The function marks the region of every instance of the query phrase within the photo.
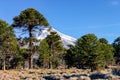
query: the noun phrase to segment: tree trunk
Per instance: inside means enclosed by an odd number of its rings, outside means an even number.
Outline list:
[[[3,63],[3,70],[6,70],[6,63],[4,62],[6,62],[4,58]]]
[[[31,69],[31,57],[29,57],[29,69]]]
[[[52,63],[52,55],[53,57],[52,52],[52,45],[51,43],[50,51],[50,55],[49,66],[51,70],[53,68]]]
[[[29,58],[29,69],[32,69],[33,67],[33,61],[32,54]]]
[[[28,69],[29,67],[29,59],[26,59],[22,62],[24,62],[23,69]]]
[[[49,63],[49,68],[52,69],[52,61],[51,56],[50,54]],[[50,51],[50,53],[51,53],[51,52]]]
[[[23,66],[22,66],[24,70],[25,68],[25,60],[23,60]]]
[[[91,72],[95,71],[94,70],[93,66],[92,68],[91,66]]]
[[[52,66],[52,61],[50,61],[50,69],[54,68]]]
[[[96,71],[96,65],[94,64],[92,65],[91,66],[91,71],[92,73],[95,69]]]
[[[32,39],[31,41],[32,35],[32,27],[34,26],[29,26],[29,35],[30,39],[29,46],[30,53],[29,62],[29,69],[33,68],[32,65],[33,67],[32,60],[32,49],[31,51],[32,47]]]

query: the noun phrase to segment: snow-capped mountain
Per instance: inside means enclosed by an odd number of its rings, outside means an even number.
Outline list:
[[[69,48],[68,45],[75,45],[76,41],[76,39],[67,35],[64,34],[60,32],[53,28],[46,28],[43,30],[38,34],[36,36],[37,39],[42,40],[46,38],[48,34],[49,36],[50,32],[57,32],[58,34],[61,38],[61,42],[63,43],[64,47],[68,49]]]

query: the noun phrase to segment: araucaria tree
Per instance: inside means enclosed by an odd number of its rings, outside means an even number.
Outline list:
[[[120,37],[116,38],[118,39],[115,39],[114,43],[113,41],[113,46],[115,50],[114,51],[114,55],[116,64],[119,65],[120,65]]]
[[[104,68],[106,64],[107,65],[110,65],[108,64],[112,63],[113,59],[113,50],[114,50],[112,46],[107,43],[107,40],[103,39],[100,39],[100,40],[93,34],[88,34],[83,36],[77,40],[76,46],[69,47],[71,48],[67,50],[66,59],[66,61],[69,67],[72,66],[74,66],[80,68],[90,68],[91,70],[92,71],[96,69]],[[70,58],[74,60],[69,60]]]
[[[49,46],[49,57],[50,55],[49,62],[49,68],[54,68],[58,66],[58,64],[59,66],[61,62],[62,64],[63,54],[65,50],[63,47],[61,40],[60,42],[61,38],[56,32],[51,32],[50,35],[47,36],[46,39],[45,39]]]
[[[98,62],[102,62],[100,61],[102,57],[101,56],[100,58],[101,54],[99,54],[98,48],[98,44],[97,40],[98,40],[96,36],[93,34],[89,34],[82,36],[79,40],[78,38],[77,45],[76,46],[79,51],[78,50],[79,54],[78,57],[79,55],[79,61],[80,63],[79,64],[84,66],[82,67],[91,68],[91,70],[95,69],[98,63]]]
[[[49,62],[50,56],[49,55],[50,51],[49,46],[45,39],[41,41],[38,49],[39,57],[38,62],[37,60],[37,64],[40,66],[38,67],[49,68]]]
[[[114,52],[113,54],[114,49],[112,45],[107,43],[109,42],[104,38],[101,38],[97,41],[99,41],[100,48],[98,49],[100,49],[100,53],[104,55],[104,60],[103,58],[104,66],[102,67],[112,65],[114,62]]]
[[[31,38],[33,38],[36,32],[34,31],[39,30],[42,28],[40,27],[45,27],[49,26],[49,25],[45,17],[40,13],[36,10],[32,8],[29,8],[25,10],[20,13],[21,14],[15,17],[14,17],[13,21],[14,20],[13,26],[16,27],[22,28],[24,32],[25,31],[28,31],[30,40],[29,41],[29,52],[30,50],[29,56],[30,54],[29,61],[29,68],[32,68],[32,56],[33,54],[31,50],[32,50],[32,45],[33,47],[32,42],[33,39]]]
[[[5,71],[6,67],[6,63],[10,63],[5,61],[9,61],[9,58],[14,57],[16,55],[17,51],[17,41],[14,34],[13,29],[12,27],[8,25],[5,21],[1,20],[0,21],[0,57],[3,63],[3,66],[2,66]]]

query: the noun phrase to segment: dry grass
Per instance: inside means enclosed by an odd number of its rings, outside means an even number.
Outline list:
[[[72,74],[81,74],[84,72],[82,70],[78,69],[31,69],[29,70],[6,70],[4,71],[0,70],[0,80],[18,80],[27,79],[28,80],[33,79],[40,80],[41,77],[49,75],[52,76],[60,76],[65,75],[70,76]]]
[[[112,68],[110,69],[115,68],[120,69],[120,66],[109,66],[109,68]]]
[[[42,77],[46,76],[59,77],[60,79],[61,80],[65,80],[63,79],[64,77],[62,76],[67,76],[68,77],[72,75],[77,75],[84,74],[88,75],[87,79],[91,73],[92,74],[90,71],[91,70],[85,70],[73,68],[69,69],[37,69],[23,70],[8,70],[4,71],[0,70],[0,80],[46,80]],[[111,70],[109,69],[104,70],[100,71],[101,73],[106,74],[111,73]],[[75,76],[70,78],[72,79],[70,80],[72,80],[73,77],[74,79],[78,77]],[[94,72],[92,73],[94,73],[98,72],[96,71]]]

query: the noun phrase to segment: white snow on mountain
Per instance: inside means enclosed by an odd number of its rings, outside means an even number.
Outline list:
[[[42,40],[46,38],[48,34],[49,36],[50,32],[57,32],[58,34],[61,38],[62,44],[63,42],[64,47],[68,49],[70,47],[67,45],[75,45],[76,41],[76,39],[67,35],[64,34],[60,32],[53,28],[49,29],[50,28],[46,28],[43,30],[38,34],[36,36],[37,39]]]

